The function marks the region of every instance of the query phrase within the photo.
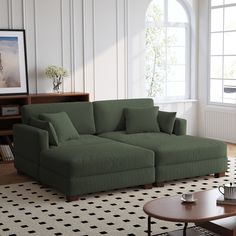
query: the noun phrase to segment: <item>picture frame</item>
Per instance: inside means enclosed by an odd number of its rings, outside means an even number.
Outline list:
[[[0,96],[5,95],[28,94],[28,81],[27,60],[26,49],[25,30],[23,29],[0,29]]]

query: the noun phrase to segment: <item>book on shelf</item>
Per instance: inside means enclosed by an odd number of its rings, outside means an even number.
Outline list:
[[[14,160],[14,157],[11,149],[9,145],[0,145],[0,153],[2,161],[10,161]]]
[[[219,197],[216,201],[217,204],[220,205],[236,205],[236,199],[225,199],[223,195]]]

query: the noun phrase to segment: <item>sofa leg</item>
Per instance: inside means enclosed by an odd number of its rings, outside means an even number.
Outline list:
[[[19,175],[23,175],[23,172],[17,169],[17,174]]]
[[[215,178],[224,177],[225,176],[225,172],[221,172],[223,173],[215,173],[214,176]]]
[[[154,183],[153,186],[158,187],[164,187],[164,182],[159,182],[161,183]]]
[[[44,183],[40,183],[43,189],[44,188],[49,188],[50,186]]]
[[[68,202],[75,201],[79,200],[79,196],[75,195],[77,196],[68,196],[67,194],[66,199]]]
[[[147,184],[143,185],[143,188],[146,189],[152,189],[152,184]]]

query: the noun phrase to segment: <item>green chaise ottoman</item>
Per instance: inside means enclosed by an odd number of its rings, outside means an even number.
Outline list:
[[[41,153],[40,162],[40,181],[52,186],[66,194],[68,200],[76,200],[77,197],[83,194],[125,187],[151,184],[155,182],[155,176],[154,155],[153,151],[131,145],[118,142],[91,135],[80,135],[79,140],[73,140],[54,148],[49,149]]]
[[[188,135],[171,135],[164,133],[144,133],[128,134],[124,131],[119,131],[115,132],[111,132],[102,134],[99,136],[145,148],[155,152],[155,167],[156,171],[155,180],[157,184],[172,180],[205,175],[210,174],[216,174],[216,176],[227,171],[227,163],[226,144],[223,142],[211,139],[190,136]]]

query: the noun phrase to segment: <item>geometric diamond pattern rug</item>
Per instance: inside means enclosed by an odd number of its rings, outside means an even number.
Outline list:
[[[140,236],[146,236],[147,222],[147,217],[143,211],[143,205],[148,201],[157,198],[174,195],[205,190],[216,188],[220,185],[231,182],[235,183],[236,179],[236,158],[229,158],[228,165],[228,170],[225,177],[219,178],[215,178],[212,176],[206,176],[169,182],[165,184],[165,187],[154,187],[151,189],[144,189],[137,187],[85,195],[78,201],[70,202],[65,201],[64,195],[51,188],[46,188],[35,182],[29,182],[0,186],[0,236],[25,236],[29,235],[46,236],[60,235],[71,236],[75,235],[84,236],[106,235],[117,236],[127,235]],[[165,232],[183,228],[183,224],[174,222],[170,222],[153,219],[152,224],[153,234],[161,234],[165,235]],[[202,232],[202,235],[214,235]],[[194,226],[189,223],[189,227]]]

